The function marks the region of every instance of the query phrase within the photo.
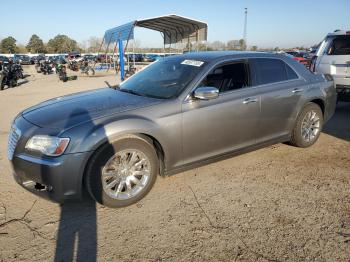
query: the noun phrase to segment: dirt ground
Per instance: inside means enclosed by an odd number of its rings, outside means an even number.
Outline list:
[[[232,261],[350,261],[350,103],[338,103],[336,114],[327,125],[318,142],[310,148],[302,149],[280,144],[242,155],[166,178],[159,177],[150,193],[138,204],[122,209],[110,209],[88,202],[59,205],[49,202],[27,192],[14,182],[6,153],[8,132],[12,121],[16,114],[27,107],[53,97],[85,90],[103,87],[105,79],[115,84],[116,78],[111,74],[94,78],[81,76],[77,81],[61,83],[55,75],[46,76],[33,73],[33,67],[26,67],[25,71],[29,73],[28,82],[18,87],[0,92],[0,261]]]

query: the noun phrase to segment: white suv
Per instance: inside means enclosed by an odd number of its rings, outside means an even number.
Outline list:
[[[350,31],[337,30],[332,33],[329,33],[322,42],[319,47],[314,58],[311,66],[311,70],[320,73],[330,75],[333,77],[334,81],[338,94],[338,99],[345,101],[350,101]]]

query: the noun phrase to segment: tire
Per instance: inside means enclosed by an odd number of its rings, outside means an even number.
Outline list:
[[[16,87],[18,85],[17,80],[12,80],[11,83],[11,87]]]
[[[5,77],[0,74],[0,89],[1,91],[4,90],[6,80]]]
[[[324,120],[323,119],[323,114],[321,108],[316,104],[311,102],[307,103],[301,111],[296,121],[291,137],[290,144],[294,146],[299,147],[305,148],[310,146],[314,144],[318,139],[322,130]],[[305,132],[306,129],[310,132]],[[309,123],[306,121],[309,120]],[[310,118],[311,115],[311,120]]]
[[[90,160],[87,167],[85,175],[85,185],[91,197],[101,204],[113,208],[118,208],[128,206],[137,202],[147,195],[154,184],[159,173],[159,161],[153,143],[146,136],[127,136],[111,143],[107,143],[97,150]],[[108,170],[109,163],[115,163],[110,166],[116,167],[109,172],[115,172],[116,176],[111,177],[109,181],[102,178],[104,174],[104,170]],[[147,175],[134,175],[134,172],[145,172]],[[107,189],[108,185],[112,185],[116,180],[118,181],[113,188]],[[134,154],[136,155],[134,164],[130,164],[131,159]],[[148,171],[140,171],[134,170],[137,164],[138,168],[141,168]],[[133,169],[127,169],[128,161]],[[127,156],[123,162],[122,157],[118,158],[120,156]],[[113,162],[113,158],[120,160]],[[133,183],[136,176],[137,179],[136,183]],[[124,152],[134,152],[129,154]],[[142,162],[147,164],[138,164]]]

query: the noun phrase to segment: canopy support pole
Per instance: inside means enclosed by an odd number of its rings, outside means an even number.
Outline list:
[[[188,36],[188,52],[191,52],[190,41],[190,36]]]
[[[123,46],[123,42],[120,38],[118,41],[119,47],[119,54],[120,64],[119,62],[120,66],[120,80],[123,81],[124,81],[124,55]]]
[[[135,68],[135,39],[133,39],[133,43],[132,47],[133,51],[133,65]]]
[[[115,57],[116,51],[118,44],[116,41],[113,51],[113,56],[112,60],[113,58],[114,69],[116,72],[117,75],[117,65]]]

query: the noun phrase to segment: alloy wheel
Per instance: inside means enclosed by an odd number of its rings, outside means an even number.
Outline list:
[[[140,151],[135,149],[129,150],[123,150],[116,153],[108,160],[102,170],[102,184],[104,192],[113,199],[124,200],[134,197],[140,193],[150,180],[150,162],[146,155]]]
[[[302,122],[301,127],[301,135],[303,139],[307,142],[311,142],[312,141],[317,137],[320,131],[321,121],[320,123],[320,118],[317,113],[313,110],[310,110],[305,116]]]

